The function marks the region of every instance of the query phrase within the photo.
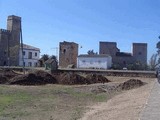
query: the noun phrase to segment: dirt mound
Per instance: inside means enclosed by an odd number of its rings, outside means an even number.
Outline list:
[[[86,78],[80,75],[73,73],[64,73],[60,74],[57,78],[59,84],[65,84],[69,85],[80,84],[89,84],[89,83]]]
[[[20,75],[15,77],[11,79],[9,84],[13,84],[24,85],[40,85],[49,84],[53,84],[57,82],[57,81],[52,75],[47,72],[41,71],[35,71],[35,72],[23,75]]]
[[[110,82],[108,79],[101,75],[93,74],[88,75],[85,77],[78,74],[72,73],[72,72],[70,73],[64,73],[60,74],[57,78],[58,83],[61,84],[66,84],[70,85],[79,84],[86,84],[101,83]]]
[[[123,90],[127,90],[139,87],[145,84],[145,83],[140,80],[136,79],[131,79],[125,82],[120,84],[121,85],[117,86]]]
[[[91,84],[94,83],[105,83],[110,82],[107,78],[101,75],[93,74],[89,74],[91,75],[87,75],[86,78]]]
[[[0,70],[0,75],[7,78],[8,79],[10,79],[18,75],[18,74],[13,71],[14,70],[8,69],[2,69],[4,70]]]
[[[18,74],[13,71],[14,70],[8,69],[0,69],[0,84],[7,84],[9,82],[9,78],[10,79],[18,75]]]
[[[8,83],[8,81],[7,77],[0,75],[0,84],[4,84]]]

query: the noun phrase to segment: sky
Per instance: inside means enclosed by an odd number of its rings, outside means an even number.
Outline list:
[[[75,42],[79,44],[79,54],[86,54],[88,50],[94,50],[95,52],[99,52],[99,42],[102,41],[117,42],[117,47],[123,52],[132,52],[131,47],[133,43],[148,43],[148,61],[152,54],[156,53],[156,44],[159,40],[158,37],[160,34],[160,0],[0,0],[0,28],[6,29],[7,23],[7,17],[10,15],[14,15],[22,17],[22,21],[23,43],[31,45],[37,47],[41,49],[41,55],[46,54],[52,55],[56,55],[56,48],[59,47],[59,42],[67,41],[71,42]]]

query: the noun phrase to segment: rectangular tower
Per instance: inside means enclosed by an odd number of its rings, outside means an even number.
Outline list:
[[[59,47],[60,48],[59,51],[59,66],[63,68],[65,68],[69,65],[72,64],[76,66],[77,64],[78,49],[78,44],[73,42],[69,42],[63,41],[65,42],[60,42]]]
[[[100,42],[99,45],[100,50],[99,48],[99,54],[107,54],[113,56],[117,55],[116,54],[119,50],[117,47],[117,43],[115,42]]]
[[[7,30],[5,29],[0,29],[0,66],[15,66],[19,65],[19,55],[20,39],[21,22],[21,18],[17,16],[11,15],[12,16],[8,16],[7,23]]]
[[[10,16],[8,16],[7,23],[7,30],[10,31],[11,31],[11,36],[9,40],[9,44],[10,56],[10,65],[16,66],[19,65],[19,55],[20,43],[20,39],[21,23],[21,17],[16,16],[12,15]]]
[[[133,43],[133,44],[132,48],[133,46],[132,50],[133,51],[132,54],[133,52],[133,56],[135,60],[135,61],[140,62],[143,64],[147,64],[147,43]]]
[[[11,38],[11,32],[7,30],[3,29],[0,29],[0,66],[8,66],[9,64],[9,52],[10,54],[9,49],[9,41]]]
[[[117,60],[116,57],[116,53],[120,51],[117,47],[117,43],[115,42],[100,42],[99,45],[99,54],[107,54],[111,56],[112,57],[112,61],[114,64]]]

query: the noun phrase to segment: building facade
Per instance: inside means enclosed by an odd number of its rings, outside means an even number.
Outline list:
[[[104,54],[100,55],[94,54],[95,55],[90,55],[86,54],[88,55],[79,55],[77,59],[77,68],[90,69],[107,69],[111,68],[112,64],[112,57],[108,55]]]
[[[8,16],[7,23],[7,29],[0,29],[0,66],[18,66],[19,64],[19,55],[20,39],[21,23],[21,17],[16,16],[12,15],[10,16]]]
[[[131,53],[121,52],[120,53],[120,49],[117,48],[117,43],[115,42],[100,42],[99,45],[99,54],[107,54],[112,56],[112,60],[113,64],[118,64],[122,67],[126,67],[127,65],[132,64],[136,62],[139,62],[143,64],[147,64],[147,43],[133,43],[132,46],[132,51]]]
[[[31,67],[37,67],[38,65],[38,61],[40,57],[40,49],[29,45],[23,44],[23,54],[24,62],[24,66]],[[22,51],[21,47],[20,49],[19,54],[19,66],[23,66]]]
[[[73,42],[69,42],[63,41],[65,42],[60,42],[59,47],[59,67],[64,68],[69,67],[67,66],[72,64],[76,66],[77,64],[78,49],[78,44]]]

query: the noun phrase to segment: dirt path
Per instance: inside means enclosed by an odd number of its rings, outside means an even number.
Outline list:
[[[141,119],[139,120],[159,120],[160,118],[160,101],[159,103],[160,97],[160,85],[158,81],[156,81],[152,90],[146,106],[145,105],[145,109],[142,111],[141,115]]]
[[[148,85],[147,83],[146,85],[139,88],[126,91],[121,94],[118,95],[109,100],[107,103],[101,103],[91,107],[91,110],[86,112],[82,118],[79,120],[138,120],[141,112],[143,109],[147,101],[150,94],[151,89],[152,89],[155,82],[155,79],[150,79],[148,80],[147,81]]]

